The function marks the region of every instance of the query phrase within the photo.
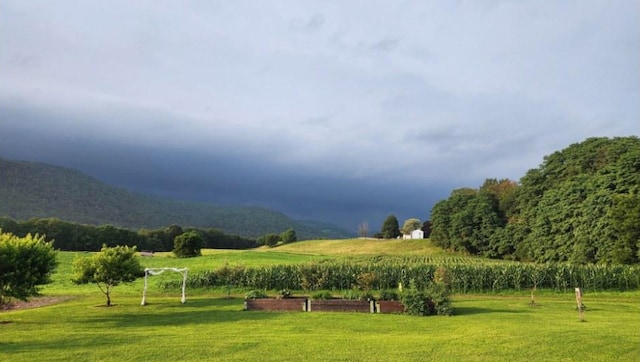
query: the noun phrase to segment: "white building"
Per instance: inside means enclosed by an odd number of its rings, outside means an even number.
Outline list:
[[[424,232],[420,229],[418,229],[413,231],[409,234],[403,234],[403,239],[424,239]]]

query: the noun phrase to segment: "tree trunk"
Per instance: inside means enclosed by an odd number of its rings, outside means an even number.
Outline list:
[[[107,301],[107,306],[111,306],[111,301],[110,294],[108,293],[106,293]]]

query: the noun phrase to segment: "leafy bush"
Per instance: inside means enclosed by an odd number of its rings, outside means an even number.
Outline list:
[[[427,289],[417,289],[413,286],[403,293],[402,298],[402,302],[405,307],[405,311],[407,314],[420,316],[436,315],[444,315],[449,316],[453,314],[453,310],[448,289],[443,283],[432,283]]]
[[[51,242],[45,242],[44,237],[37,235],[33,236],[29,234],[23,238],[17,237],[12,234],[2,234],[0,229],[0,307],[10,302],[13,297],[24,301],[30,296],[37,295],[38,291],[37,286],[50,282],[50,276],[57,264],[56,255]]]
[[[402,298],[402,302],[405,307],[405,313],[411,315],[422,316],[426,316],[435,314],[435,306],[433,302],[429,297],[424,291],[419,291],[414,289],[410,289],[403,294]]]
[[[452,304],[448,290],[446,286],[438,283],[434,283],[427,289],[426,293],[432,304],[435,311],[435,314],[448,316],[453,315],[453,309]]]

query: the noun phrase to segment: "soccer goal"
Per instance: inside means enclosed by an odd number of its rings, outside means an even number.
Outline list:
[[[161,268],[145,268],[144,283],[142,300],[141,304],[142,306],[146,305],[146,294],[148,282],[148,275],[158,275],[163,273],[166,271],[171,271],[176,272],[181,274],[183,279],[182,290],[181,303],[185,304],[186,300],[186,295],[185,293],[188,268],[176,268],[165,267]]]

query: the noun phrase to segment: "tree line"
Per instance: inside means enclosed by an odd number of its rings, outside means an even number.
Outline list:
[[[640,139],[634,136],[611,138],[591,138],[545,157],[543,163],[537,168],[529,170],[518,182],[506,179],[488,179],[478,188],[464,188],[453,190],[448,198],[437,203],[431,211],[431,239],[436,245],[449,249],[487,257],[540,262],[551,262],[633,264],[640,262]]]
[[[54,218],[32,219],[24,221],[17,221],[4,217],[0,217],[0,230],[24,238],[27,234],[36,235],[44,235],[49,242],[53,240],[56,249],[67,251],[100,251],[103,246],[111,247],[118,246],[136,246],[138,250],[163,251],[173,251],[176,237],[190,231],[197,233],[202,240],[202,248],[231,249],[246,249],[258,246],[256,240],[235,235],[230,235],[213,228],[198,228],[182,227],[178,225],[172,225],[157,229],[141,229],[137,231],[106,225],[97,226],[80,224],[64,221]]]

